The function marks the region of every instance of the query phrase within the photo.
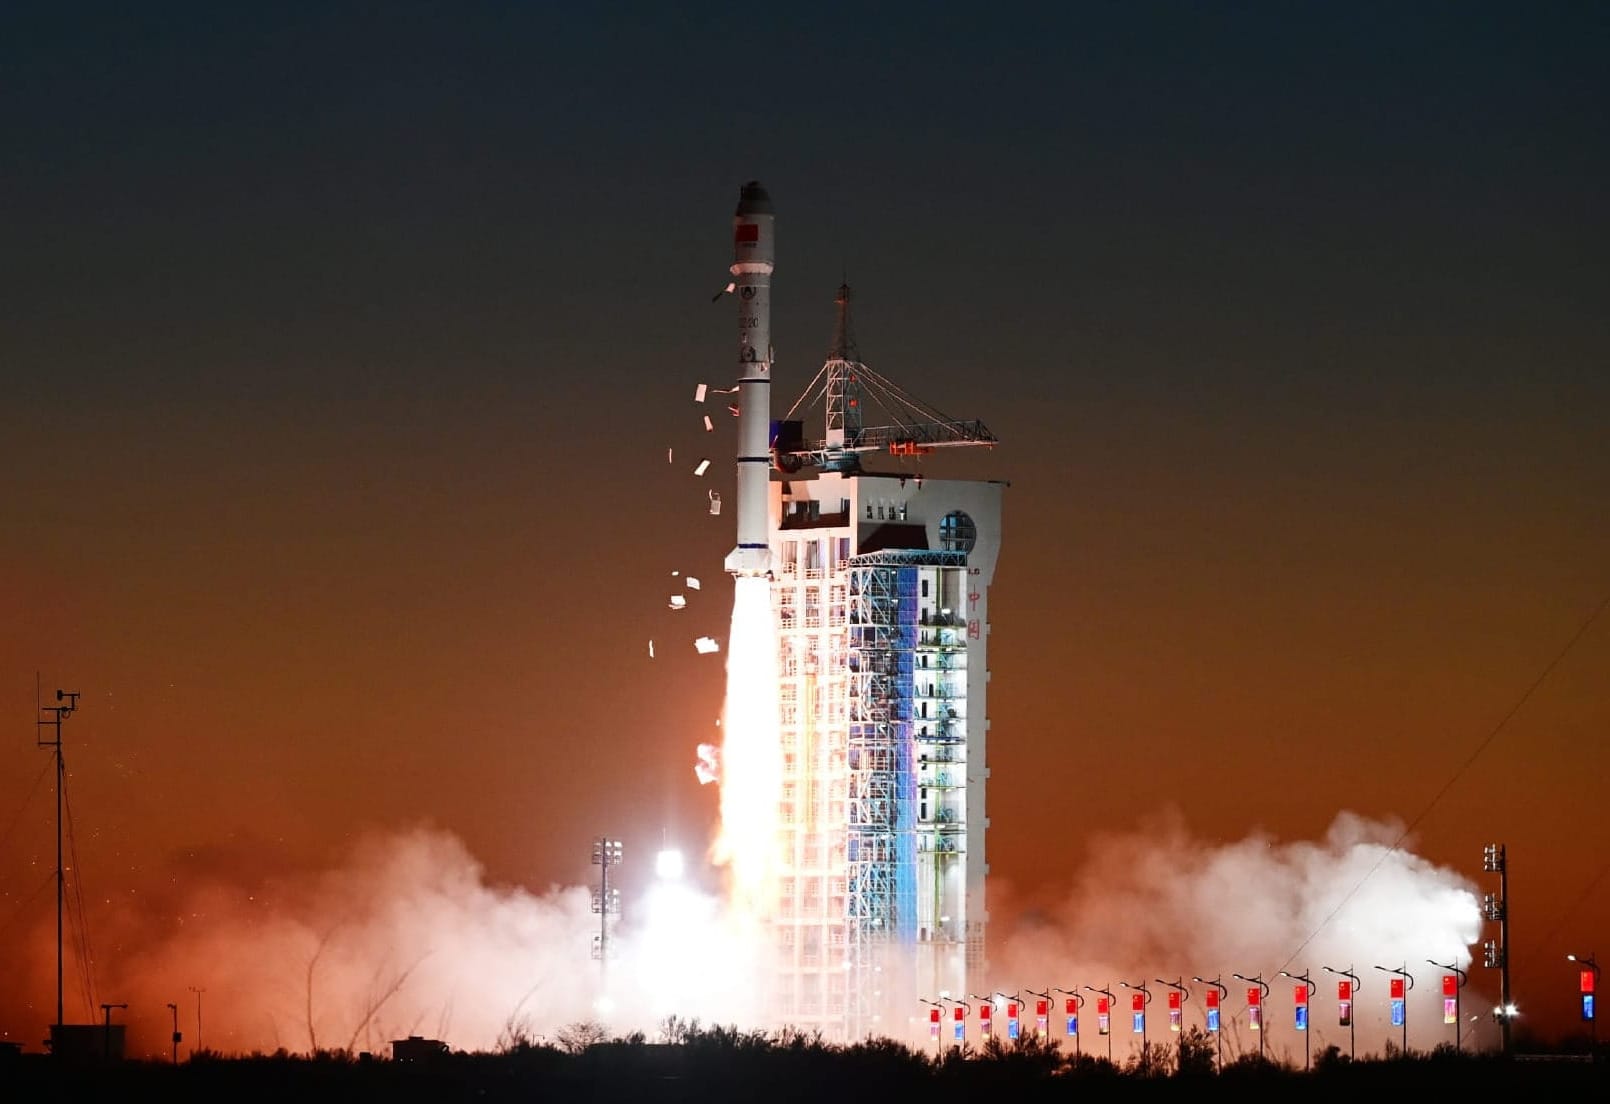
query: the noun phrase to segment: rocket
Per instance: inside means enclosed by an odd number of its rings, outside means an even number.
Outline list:
[[[769,195],[757,181],[743,185],[734,217],[734,258],[730,270],[738,303],[738,406],[736,508],[737,545],[724,561],[725,570],[737,577],[763,577],[772,569],[768,533],[768,481],[772,465],[770,411],[772,345],[770,330],[770,288],[774,262],[774,213]]]

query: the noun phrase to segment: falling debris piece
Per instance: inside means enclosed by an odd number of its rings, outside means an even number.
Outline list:
[[[704,428],[708,432],[713,431],[713,423],[711,418],[708,414],[703,417]]]
[[[719,515],[721,511],[721,498],[719,494],[713,490],[709,491],[710,509],[711,515]]]
[[[650,659],[654,658],[654,646],[653,641],[651,638],[648,643],[648,653]]]
[[[680,570],[674,570],[670,573],[672,577],[676,577],[680,576]]]
[[[729,404],[728,408],[730,413],[735,417],[740,416],[740,407],[736,404]]]
[[[694,471],[695,476],[703,476],[711,463],[708,457],[700,460]]]
[[[695,642],[695,647],[700,654],[707,654],[719,651],[719,645],[717,641],[710,637],[700,637]]]
[[[686,578],[685,583],[688,589],[699,590],[701,586],[699,578],[690,576]]]
[[[696,386],[695,402],[704,403],[708,389],[707,384],[701,383]]]
[[[667,458],[668,464],[674,462],[673,455],[673,449],[668,446],[667,453]]]
[[[698,745],[697,750],[698,761],[695,766],[696,776],[701,784],[708,784],[719,780],[719,751],[715,744],[704,743]]]
[[[722,389],[712,389],[710,393],[717,394],[735,394],[739,392],[739,387],[735,386],[734,387]]]
[[[680,595],[672,595],[669,600],[669,606],[673,609],[682,609],[686,607],[687,602],[685,596]]]

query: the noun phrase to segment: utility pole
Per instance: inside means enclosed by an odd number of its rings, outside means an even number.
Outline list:
[[[178,1027],[177,1013],[178,1009],[177,1003],[169,1002],[166,1006],[172,1014],[172,1032],[171,1036],[172,1050],[172,1063],[177,1065],[177,1049],[182,1037]]]
[[[1507,880],[1507,863],[1506,850],[1504,844],[1488,844],[1484,850],[1483,872],[1498,873],[1500,880],[1500,890],[1497,896],[1489,893],[1484,896],[1482,911],[1484,920],[1498,922],[1500,926],[1500,941],[1487,940],[1484,944],[1484,967],[1495,968],[1501,970],[1501,1002],[1494,1015],[1500,1023],[1503,1053],[1507,1056],[1511,1053],[1511,1022],[1515,1013],[1510,984],[1510,937]]]
[[[202,1048],[202,1009],[201,996],[206,990],[191,985],[188,989],[196,995],[196,1015],[197,1023],[195,1045],[192,1050],[192,1056]]]
[[[41,712],[50,715],[48,719],[36,719],[37,729],[52,728],[54,733],[51,739],[39,738],[36,732],[37,747],[52,747],[55,759],[56,837],[56,958],[57,1006],[55,1022],[58,1032],[64,1021],[63,950],[64,872],[62,842],[63,787],[65,774],[62,747],[62,722],[76,710],[79,692],[69,692],[58,689],[55,694],[58,705],[40,708]]]

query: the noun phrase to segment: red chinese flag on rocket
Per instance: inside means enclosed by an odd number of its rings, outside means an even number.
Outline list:
[[[1132,996],[1132,1012],[1143,1013],[1145,1009],[1145,1000],[1142,994],[1137,993]]]
[[[1582,969],[1580,973],[1579,983],[1580,987],[1580,992],[1584,994],[1592,994],[1595,990],[1595,981],[1593,969]]]
[[[1352,999],[1352,983],[1347,980],[1338,981],[1338,999],[1344,1001]]]
[[[1390,983],[1390,999],[1397,1000],[1405,999],[1405,981],[1401,978],[1393,978]]]
[[[1456,975],[1449,974],[1442,977],[1442,991],[1445,998],[1452,998],[1457,996],[1458,990],[1458,980]]]
[[[1215,988],[1208,991],[1205,995],[1206,1008],[1215,1009],[1219,1008],[1219,991]]]

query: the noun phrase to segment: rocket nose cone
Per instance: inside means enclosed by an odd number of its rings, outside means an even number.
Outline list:
[[[771,200],[764,187],[757,181],[750,181],[742,187],[736,213],[740,217],[754,215],[769,215],[774,214]]]

